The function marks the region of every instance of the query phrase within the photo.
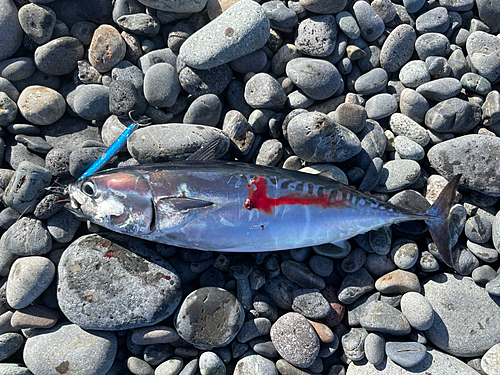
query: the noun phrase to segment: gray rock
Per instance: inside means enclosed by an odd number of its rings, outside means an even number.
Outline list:
[[[139,67],[142,71],[144,75],[153,65],[161,63],[167,63],[175,67],[177,63],[177,58],[173,51],[169,48],[160,49],[154,50],[140,57],[138,64]],[[119,68],[121,69],[125,68],[128,72],[122,72],[121,74],[133,75],[135,79],[134,79],[136,87],[139,88],[138,86],[139,82],[142,88],[142,79],[144,78],[138,76],[135,69],[135,65],[129,66],[126,61],[122,61],[113,69],[112,74]],[[114,75],[112,79],[116,79]]]
[[[490,263],[495,262],[498,258],[498,251],[494,248],[487,245],[480,245],[469,240],[467,242],[467,248],[479,259],[485,262]]]
[[[498,322],[498,316],[499,304],[498,297],[489,295],[484,288],[477,286],[471,278],[445,274],[438,274],[433,276],[423,284],[426,299],[430,302],[435,312],[434,324],[425,332],[426,336],[435,346],[452,355],[464,357],[482,356],[491,346],[491,342],[496,341],[500,334]]]
[[[362,328],[351,328],[347,333],[343,335],[341,340],[343,349],[346,357],[353,361],[359,361],[365,358],[365,353],[364,348],[366,337],[368,336],[368,332]]]
[[[291,60],[286,66],[286,73],[293,83],[312,99],[319,100],[327,99],[336,93],[341,83],[342,78],[336,67],[328,61],[324,60],[300,57]]]
[[[109,110],[109,88],[105,86],[96,84],[89,84],[87,85],[81,85],[76,88],[74,96],[73,110],[81,117],[88,120],[104,120],[111,114]]]
[[[483,265],[474,269],[471,275],[472,279],[478,284],[483,285],[487,284],[498,276],[497,272],[490,266],[488,265]],[[487,288],[486,289],[489,293],[491,289]],[[490,286],[490,288],[493,284],[493,282]]]
[[[386,353],[389,358],[395,363],[405,368],[410,368],[416,366],[424,360],[426,356],[427,351],[426,347],[422,344],[415,342],[402,342],[392,341],[386,343],[385,348]]]
[[[354,88],[359,94],[364,95],[371,95],[382,91],[386,88],[388,80],[388,76],[386,71],[381,68],[375,68],[364,74],[359,77],[355,82]]]
[[[430,74],[424,62],[419,60],[412,60],[405,64],[401,69],[399,73],[399,78],[405,87],[413,88],[417,88],[421,85],[429,82],[431,78]]]
[[[245,91],[244,96],[247,103],[253,108],[281,109],[286,101],[286,95],[282,87],[277,80],[267,73],[258,73],[248,80],[245,86]]]
[[[21,256],[42,255],[46,254],[51,250],[52,244],[52,239],[48,231],[45,223],[37,219],[29,217],[22,217],[13,224],[2,236],[2,245],[6,247],[8,251],[13,254]]]
[[[499,278],[498,276],[493,279],[487,282],[485,286],[485,290],[491,295],[496,296],[500,296],[500,276]],[[473,272],[480,268],[481,267],[477,267]]]
[[[411,330],[409,322],[403,314],[397,309],[388,304],[381,301],[373,301],[366,305],[360,318],[360,323],[362,327],[369,331],[385,333],[391,334],[397,336],[403,336],[408,334]]]
[[[251,354],[240,359],[236,364],[235,368],[234,375],[242,375],[254,373],[259,373],[273,375],[279,375],[274,362],[260,355]]]
[[[406,271],[397,269],[397,270],[388,273],[376,280],[375,284],[375,288],[382,293],[387,294],[395,293],[402,294],[412,291],[416,292],[420,292],[420,284],[417,276],[413,273]]]
[[[153,37],[157,35],[160,30],[160,25],[157,20],[153,17],[145,13],[136,13],[122,16],[116,20],[117,25],[124,30],[128,32],[133,34],[138,35],[149,37]]]
[[[260,49],[268,41],[270,30],[270,22],[263,8],[255,2],[249,0],[245,0],[237,3],[221,15],[189,37],[182,45],[179,52],[179,59],[183,61],[189,66],[198,69],[210,69],[219,66]]]
[[[325,283],[323,279],[317,275],[312,272],[307,266],[301,263],[296,262],[292,260],[285,260],[281,265],[281,270],[286,277],[291,281],[305,288],[324,289]]]
[[[377,186],[373,190],[380,193],[395,192],[404,189],[416,182],[421,172],[420,164],[413,160],[393,160],[384,164],[382,168]]]
[[[23,346],[24,340],[22,335],[18,333],[5,333],[0,336],[0,360],[4,361],[10,357],[14,354]]]
[[[20,8],[18,14],[20,25],[32,41],[39,45],[41,45],[49,41],[52,35],[56,21],[56,15],[54,11],[47,6],[35,4],[26,4]]]
[[[359,133],[357,135],[361,142],[361,151],[355,158],[358,166],[366,170],[372,162],[374,158],[383,156],[385,152],[387,141],[384,131],[380,125],[375,120],[367,120],[364,129]]]
[[[23,36],[24,34],[19,22],[18,13],[17,8],[12,0],[2,0],[0,3],[0,29],[4,31],[0,38],[0,61],[10,58],[18,49],[21,45],[23,41]]]
[[[335,16],[337,23],[339,27],[349,39],[357,39],[360,35],[361,31],[354,17],[350,13],[346,11],[342,11]]]
[[[241,113],[235,110],[227,111],[224,121],[222,129],[225,134],[227,134],[231,142],[230,145],[230,150],[234,153],[240,156],[244,156],[249,153],[255,140],[255,136],[250,125]]]
[[[496,168],[498,156],[496,152],[499,148],[500,142],[494,137],[483,135],[467,135],[443,142],[432,147],[427,154],[432,167],[440,174],[448,179],[459,173],[463,174],[462,180],[462,184],[471,189],[493,196],[500,196],[500,191],[497,187],[496,180],[500,178],[499,173]]]
[[[368,239],[371,250],[375,253],[381,255],[385,255],[389,253],[391,248],[392,236],[392,231],[390,227],[383,227],[378,229],[370,231],[368,234]]]
[[[361,31],[362,38],[368,42],[373,42],[384,32],[385,28],[384,22],[371,6],[365,2],[356,2],[353,7],[354,15],[355,16]]]
[[[270,139],[263,142],[257,154],[256,159],[256,164],[259,165],[272,166],[276,166],[282,158],[283,154],[283,144],[279,141],[275,139]]]
[[[168,107],[174,105],[180,92],[180,85],[177,76],[176,69],[171,65],[167,63],[159,63],[150,67],[147,71],[144,78],[144,94],[147,101],[152,105],[156,107]]]
[[[186,67],[179,72],[179,81],[183,89],[195,97],[196,97],[206,94],[211,94],[220,95],[229,85],[233,77],[232,71],[229,64],[224,64],[208,70],[202,70]]]
[[[201,375],[226,375],[226,368],[222,360],[216,353],[212,352],[205,352],[200,355],[199,361],[199,367]]]
[[[168,375],[179,374],[181,371],[184,365],[183,359],[179,357],[175,357],[167,360],[161,363],[155,370],[155,375]]]
[[[429,105],[426,99],[422,95],[418,93],[414,90],[407,88],[401,92],[399,105],[401,114],[406,116],[415,122],[419,124],[424,122],[426,112],[429,110]],[[423,138],[429,138],[428,134]],[[398,114],[394,114],[390,117],[396,116]],[[426,133],[424,128],[420,128]],[[419,133],[422,134],[421,130]],[[408,137],[412,139],[414,138]],[[417,143],[421,143],[417,141]]]
[[[10,181],[3,195],[3,200],[7,206],[8,206],[23,214],[34,212],[36,206],[40,201],[45,192],[44,190],[50,183],[52,176],[49,171],[28,161],[23,161],[17,167],[15,175]]]
[[[415,265],[418,259],[419,252],[417,244],[413,241],[401,238],[394,242],[391,252],[392,257],[394,262],[399,269],[409,269]]]
[[[28,306],[38,297],[42,294],[52,281],[55,275],[55,266],[49,259],[38,256],[31,256],[17,259],[13,264],[9,273],[6,294],[8,303],[12,308],[21,309]]]
[[[318,112],[302,113],[292,118],[287,127],[288,137],[290,145],[297,156],[306,161],[311,162],[341,162],[346,160],[359,153],[361,147],[359,140],[354,133],[342,126],[336,124],[327,116]],[[330,146],[333,143],[338,146],[333,150]]]
[[[482,115],[483,125],[488,126],[497,123],[500,119],[500,93],[494,89],[493,91],[489,92],[486,98],[482,107]]]
[[[72,321],[87,329],[115,330],[128,329],[155,324],[171,315],[180,302],[181,297],[179,276],[172,269],[171,265],[159,257],[154,250],[145,247],[143,241],[137,240],[129,241],[126,248],[119,245],[112,235],[108,240],[94,233],[80,238],[72,243],[63,254],[59,264],[58,299],[61,310]],[[74,287],[79,285],[86,285],[86,287]],[[137,255],[130,250],[142,255]]]
[[[22,365],[13,363],[0,363],[0,370],[3,374],[8,375],[32,375],[32,373],[27,368]]]
[[[135,374],[154,375],[154,371],[152,367],[146,362],[136,357],[129,357],[126,362],[127,369],[133,374]]]
[[[0,126],[4,127],[10,125],[16,118],[18,112],[18,108],[14,100],[8,97],[4,92],[0,92],[0,108],[2,112],[0,116]]]
[[[343,280],[341,285],[339,289],[338,297],[339,301],[345,304],[349,304],[354,302],[360,297],[364,294],[374,289],[374,283],[373,279],[366,269],[362,267],[358,271],[351,273],[347,274]]]
[[[314,57],[322,57],[330,55],[334,51],[337,34],[337,26],[334,15],[320,15],[318,16],[313,16],[304,20],[299,24],[297,34],[295,41],[295,45],[301,52]]]
[[[329,315],[331,311],[331,307],[329,303],[317,289],[298,289],[293,292],[294,299],[293,300],[292,309],[297,312],[303,315],[307,318],[314,319],[320,319],[324,318]]]
[[[437,7],[427,11],[421,15],[416,19],[416,29],[421,33],[443,33],[447,30],[450,25],[450,20],[448,14],[448,10],[443,7]]]
[[[384,93],[375,95],[368,99],[365,105],[365,110],[366,108],[368,118],[376,120],[388,117],[396,111],[398,107],[397,99],[393,95]]]
[[[67,243],[71,241],[76,233],[82,222],[67,210],[61,210],[48,218],[47,223],[47,229],[50,234],[55,241],[59,243]]]
[[[127,147],[131,155],[141,163],[180,160],[184,160],[191,154],[204,145],[208,144],[216,139],[221,139],[216,154],[219,158],[229,149],[229,138],[221,131],[213,127],[199,125],[179,124],[175,124],[158,125],[154,125],[139,129],[132,134],[127,143]]]
[[[401,68],[405,64],[409,61],[413,53],[416,36],[415,30],[409,25],[403,24],[396,27],[389,35],[383,45],[380,54],[380,64],[382,68],[388,72],[395,72]]]
[[[456,78],[448,77],[449,78],[444,78],[433,80],[429,82],[419,85],[416,90],[419,93],[429,100],[440,102],[453,97],[457,95],[462,89],[462,85],[460,81]]]
[[[356,248],[347,255],[342,262],[341,266],[344,271],[348,273],[352,273],[357,271],[364,265],[367,256],[365,251],[361,248]]]
[[[472,65],[478,73],[492,83],[498,82],[500,78],[500,40],[494,36],[482,31],[477,31],[472,33],[467,40],[466,47],[470,61]]]
[[[117,351],[117,343],[115,333],[103,331],[86,331],[74,324],[57,324],[49,329],[41,331],[27,339],[23,354],[25,363],[34,374],[44,374],[66,372],[79,372],[86,371],[90,374],[104,374],[111,368]],[[89,363],[92,363],[92,371],[89,373]]]
[[[479,267],[479,261],[474,255],[474,254],[460,244],[458,244],[452,249],[453,261],[453,265],[457,273],[461,275],[471,275],[471,274],[475,268]]]
[[[17,58],[8,59],[0,63],[0,71],[2,77],[9,80],[13,82],[27,79],[32,76],[36,69],[34,63],[33,59],[28,57],[15,57]]]
[[[450,42],[445,35],[438,33],[430,32],[422,35],[418,37],[415,43],[415,50],[419,58],[423,61],[430,56],[442,56],[447,57],[450,52]]]
[[[35,50],[34,57],[36,67],[45,74],[57,76],[69,74],[77,67],[77,62],[83,58],[84,52],[84,48],[80,41],[72,37],[64,36],[50,41],[40,46]]]
[[[375,366],[379,365],[385,358],[385,341],[384,337],[380,334],[376,333],[369,333],[365,340],[364,345],[365,354],[366,358],[369,362]]]
[[[11,325],[15,328],[27,329],[28,328],[50,328],[56,324],[58,319],[59,319],[59,315],[56,311],[42,305],[31,305],[15,312],[11,319]]]
[[[47,87],[41,86],[29,86],[21,92],[18,103],[20,113],[30,122],[37,125],[49,125],[54,123],[62,117],[66,109],[66,104],[62,95],[56,91]],[[44,97],[44,101],[40,101],[40,97]]]
[[[144,345],[165,344],[174,342],[179,340],[179,336],[175,330],[175,329],[167,326],[159,325],[154,326],[146,327],[135,329],[131,336],[131,339],[134,344],[140,345]]]
[[[399,156],[403,159],[408,159],[417,161],[422,160],[425,156],[425,152],[422,146],[410,139],[404,136],[397,136],[394,141],[394,145],[395,149]]]
[[[446,77],[450,76],[452,71],[451,67],[448,62],[447,59],[441,56],[430,56],[425,59],[426,66],[428,70],[432,77],[437,79]]]
[[[413,292],[408,292],[403,295],[400,304],[403,315],[405,316],[412,327],[418,330],[424,331],[430,328],[434,321],[434,312],[432,306],[426,298],[419,293]]]
[[[478,0],[476,3],[480,19],[487,24],[491,32],[496,33],[500,32],[500,23],[499,18],[500,12],[500,8],[499,4],[486,1],[482,0]]]
[[[481,95],[486,95],[490,93],[492,89],[491,88],[491,83],[485,78],[475,73],[465,73],[461,78],[461,83],[464,88],[474,92]]]
[[[244,322],[244,310],[240,303],[232,294],[221,288],[208,287],[198,289],[188,295],[183,302],[175,319],[175,327],[179,335],[185,340],[197,348],[206,350],[210,350],[215,347],[221,347],[226,345],[234,339],[240,330]]]
[[[264,289],[268,296],[265,301],[259,304],[266,312],[264,316],[268,317],[271,320],[276,320],[277,312],[273,306],[268,300],[274,301],[275,305],[280,308],[290,310],[292,309],[293,295],[293,291],[297,286],[283,275],[278,275],[278,276],[267,280]],[[255,305],[256,302],[254,300],[254,309],[258,310]],[[274,319],[270,318],[274,317]]]
[[[171,1],[157,0],[141,0],[140,3],[144,5],[160,11],[166,12],[181,13],[196,13],[202,11],[205,6],[206,6],[207,2],[206,0],[196,0],[192,1],[180,0]]]
[[[184,116],[183,123],[190,124],[199,124],[203,125],[216,126],[220,119],[222,112],[222,104],[220,100],[217,95],[211,94],[207,94],[199,97],[194,100],[189,107],[186,112]]]
[[[283,315],[275,322],[271,328],[271,339],[278,353],[288,362],[292,365],[301,368],[307,368],[316,360],[319,350],[319,339],[311,324],[307,320],[306,318],[299,314],[290,312]]]
[[[475,215],[468,219],[465,225],[465,234],[470,241],[481,244],[488,242],[490,240],[492,233],[492,223],[488,218],[481,215]]]
[[[271,328],[271,324],[272,324],[270,320],[264,317],[259,317],[252,320],[246,321],[242,326],[237,336],[237,340],[242,343],[246,343],[253,339],[269,334]]]

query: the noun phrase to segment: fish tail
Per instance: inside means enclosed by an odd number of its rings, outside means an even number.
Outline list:
[[[455,199],[458,186],[461,175],[456,175],[451,179],[443,189],[434,203],[426,213],[426,215],[435,217],[426,221],[429,231],[444,262],[449,266],[453,268],[451,245],[451,241],[448,223],[448,216]]]

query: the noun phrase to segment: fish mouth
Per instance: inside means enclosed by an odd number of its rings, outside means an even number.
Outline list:
[[[80,207],[81,205],[77,202],[74,200],[72,200],[71,203],[66,203],[64,206],[64,207],[79,219],[83,221],[87,221],[87,219]]]

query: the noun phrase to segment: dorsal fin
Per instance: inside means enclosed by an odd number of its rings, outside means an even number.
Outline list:
[[[201,148],[196,151],[185,160],[192,161],[213,161],[217,160],[216,153],[216,151],[220,143],[220,139],[218,138],[214,140],[213,140],[206,145],[201,147]]]

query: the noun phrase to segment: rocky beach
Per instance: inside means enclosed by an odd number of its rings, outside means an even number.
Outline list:
[[[0,375],[254,375],[417,375],[500,375],[500,91],[500,1],[483,0],[51,0],[0,0]],[[78,179],[132,122],[144,114],[151,122],[135,131],[108,168],[184,160],[201,148],[218,141],[216,156],[221,160],[276,167],[314,174],[327,172],[331,178],[401,208],[426,213],[450,178],[461,173],[460,187],[449,217],[454,268],[445,265],[423,221],[403,223],[360,234],[347,242],[273,252],[233,253],[201,251],[145,241],[113,232],[78,218],[65,208],[64,187]]]

